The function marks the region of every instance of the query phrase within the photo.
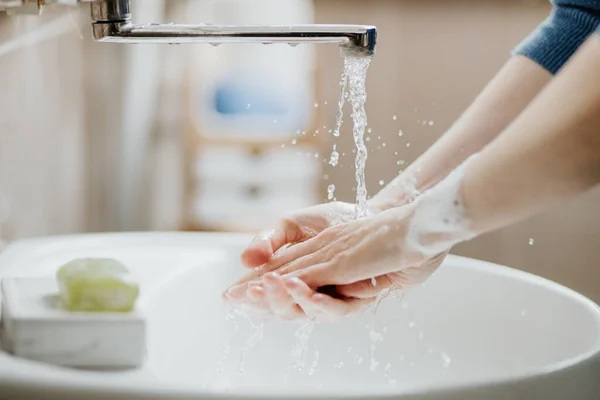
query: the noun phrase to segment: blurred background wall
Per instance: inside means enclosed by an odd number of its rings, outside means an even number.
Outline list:
[[[185,204],[189,192],[190,146],[199,146],[190,139],[190,95],[198,78],[208,80],[205,66],[220,57],[221,48],[202,49],[186,46],[121,46],[91,42],[86,9],[68,12],[49,10],[43,17],[0,18],[0,200],[0,235],[6,240],[50,234],[98,231],[165,229],[186,229]],[[314,20],[319,23],[359,23],[379,26],[379,47],[368,76],[369,152],[367,182],[370,193],[377,192],[381,181],[389,182],[406,163],[410,163],[450,126],[510,55],[511,49],[548,15],[551,6],[544,0],[315,0],[311,5]],[[600,260],[594,245],[600,240],[599,192],[591,193],[560,209],[457,247],[455,253],[509,265],[556,280],[600,301],[600,280],[593,277]],[[334,142],[327,131],[333,127],[342,63],[338,50],[331,46],[317,46],[314,73],[314,120],[306,130],[308,137],[317,131],[309,155],[318,152],[319,179],[315,180],[320,192],[314,202],[327,201],[327,186],[335,183],[337,200],[353,201],[354,173],[350,123],[346,120],[341,137]],[[199,10],[184,0],[138,0],[135,4],[136,20],[207,22],[217,17],[209,12],[217,1],[205,1]],[[268,148],[296,149],[291,136],[274,139]],[[326,163],[334,143],[340,154],[340,163],[334,168]],[[44,29],[46,41],[27,35]],[[255,154],[260,145],[247,145]],[[21,46],[10,45],[20,37]]]

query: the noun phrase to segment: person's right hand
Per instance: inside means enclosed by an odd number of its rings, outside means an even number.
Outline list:
[[[241,255],[241,262],[248,268],[258,268],[270,261],[277,251],[285,247],[303,242],[315,236],[329,227],[350,221],[355,218],[355,206],[349,203],[341,202],[331,202],[296,211],[280,219],[274,227],[256,235],[252,241]]]

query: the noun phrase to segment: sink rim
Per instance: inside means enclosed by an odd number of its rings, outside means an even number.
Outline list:
[[[11,244],[0,255],[0,277],[11,272],[10,262],[25,251],[36,250],[32,256],[37,257],[45,251],[52,253],[67,248],[88,243],[92,245],[98,241],[107,240],[117,241],[130,239],[157,240],[173,239],[175,243],[182,238],[200,240],[208,246],[221,242],[223,238],[227,239],[227,247],[243,248],[252,238],[251,234],[212,232],[121,232],[117,233],[96,233],[50,236],[20,240]],[[8,388],[19,383],[29,389],[42,391],[55,390],[61,393],[102,393],[102,395],[122,395],[130,392],[135,397],[152,399],[164,396],[171,396],[215,398],[243,398],[247,399],[262,398],[294,398],[317,399],[330,397],[351,398],[365,396],[365,393],[344,393],[328,391],[315,392],[311,391],[295,396],[281,390],[254,389],[250,392],[243,393],[242,388],[220,393],[207,390],[202,391],[171,388],[164,390],[157,388],[143,388],[116,387],[108,389],[97,382],[86,381],[81,384],[73,381],[67,387],[51,381],[53,379],[39,380],[21,376],[12,382],[7,381],[3,373],[0,377],[0,388]],[[535,367],[516,373],[509,373],[501,377],[495,378],[474,379],[468,382],[460,381],[433,385],[429,388],[416,388],[404,389],[400,392],[397,388],[386,387],[376,391],[370,390],[368,396],[374,398],[391,398],[400,396],[428,395],[476,390],[480,388],[511,386],[519,383],[548,378],[591,363],[600,361],[600,334],[588,350],[549,365]],[[454,255],[450,255],[444,263],[460,268],[479,271],[498,276],[522,280],[529,284],[542,287],[579,304],[596,323],[600,332],[600,306],[585,296],[567,287],[542,277],[523,271],[490,262]],[[34,367],[53,367],[25,360],[20,360]],[[2,367],[0,360],[0,372]]]

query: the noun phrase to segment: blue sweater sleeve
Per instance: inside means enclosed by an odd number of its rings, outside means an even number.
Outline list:
[[[527,57],[534,61],[555,75],[592,33],[595,31],[600,33],[600,0],[555,0],[551,15],[530,34],[513,52]]]

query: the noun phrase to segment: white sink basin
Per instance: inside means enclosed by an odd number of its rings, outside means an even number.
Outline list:
[[[292,399],[309,398],[346,399],[355,398],[406,399],[549,400],[600,399],[600,309],[588,299],[555,283],[515,270],[475,260],[451,256],[427,285],[407,293],[402,301],[392,296],[381,304],[374,319],[372,313],[340,322],[316,325],[303,347],[300,325],[266,321],[262,336],[245,352],[241,351],[254,332],[242,316],[228,322],[220,296],[222,289],[245,272],[237,260],[250,235],[179,233],[151,233],[71,236],[39,239],[15,243],[0,256],[0,276],[52,276],[60,264],[75,257],[110,256],[125,262],[143,282],[141,304],[149,315],[148,360],[143,369],[117,372],[71,370],[18,359],[0,352],[0,399],[42,395],[44,399],[96,398],[173,399]],[[243,353],[243,374],[238,373]],[[373,321],[376,334],[369,334]],[[229,356],[225,356],[224,346],[229,346]],[[304,368],[293,368],[304,361]]]

